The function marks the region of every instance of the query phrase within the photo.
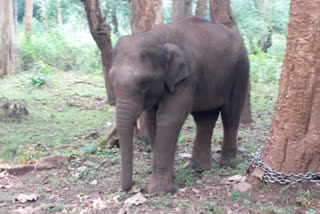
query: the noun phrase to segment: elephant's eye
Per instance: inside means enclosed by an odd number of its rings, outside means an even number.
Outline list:
[[[147,89],[149,84],[149,80],[145,79],[141,80],[140,85],[140,87],[142,90],[146,90]]]

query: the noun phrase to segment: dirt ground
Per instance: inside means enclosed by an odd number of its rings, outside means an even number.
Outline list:
[[[151,171],[150,166],[151,157],[150,150],[143,142],[136,142],[134,150],[134,175],[135,185],[129,193],[119,191],[120,163],[119,148],[98,148],[98,144],[108,132],[114,123],[114,108],[103,105],[104,90],[102,81],[94,76],[77,74],[77,81],[86,81],[93,84],[84,86],[80,84],[72,85],[75,73],[59,73],[46,88],[38,89],[33,89],[25,84],[13,85],[11,77],[1,80],[7,91],[3,96],[10,100],[17,99],[24,100],[28,114],[23,116],[19,121],[0,120],[0,169],[18,164],[37,164],[38,167],[23,175],[16,176],[0,170],[0,214],[11,213],[77,213],[81,214],[102,213],[214,213],[222,214],[269,213],[320,213],[320,184],[305,181],[301,183],[289,185],[268,184],[260,181],[252,183],[252,187],[243,193],[234,188],[235,184],[227,181],[231,176],[238,175],[245,176],[250,163],[251,154],[262,145],[267,134],[276,94],[275,85],[253,86],[252,103],[254,114],[254,124],[241,126],[239,137],[239,149],[238,156],[234,161],[236,168],[219,168],[214,162],[219,156],[222,134],[222,125],[218,122],[213,140],[212,149],[213,164],[211,170],[204,172],[196,172],[185,168],[190,158],[194,136],[194,125],[191,117],[187,119],[179,138],[178,147],[175,158],[175,182],[177,189],[177,193],[164,195],[150,195],[144,191]],[[67,161],[52,167],[41,168],[41,158],[56,154],[67,157]],[[29,78],[23,75],[19,77],[21,81]]]

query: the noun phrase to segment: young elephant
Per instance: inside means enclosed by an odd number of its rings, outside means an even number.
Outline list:
[[[189,17],[177,22],[161,25],[148,32],[124,37],[120,39],[114,51],[114,57],[110,74],[116,97],[117,129],[120,142],[121,156],[121,188],[126,191],[130,190],[133,184],[132,178],[133,158],[133,131],[137,118],[144,112],[144,116],[147,127],[148,137],[152,147],[152,173],[148,187],[148,192],[175,192],[173,181],[173,164],[178,135],[185,120],[189,113],[193,115],[197,128],[197,132],[194,144],[190,166],[195,169],[206,170],[211,168],[211,139],[216,120],[220,112],[224,129],[224,138],[220,161],[220,165],[231,165],[231,159],[236,156],[237,148],[237,135],[241,111],[243,107],[248,83],[249,69],[248,57],[241,38],[223,25],[211,23],[203,19],[195,17]]]

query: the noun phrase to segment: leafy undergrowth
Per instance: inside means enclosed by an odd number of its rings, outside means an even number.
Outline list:
[[[287,186],[283,186],[261,183],[254,185],[253,189],[245,193],[234,192],[232,186],[226,183],[227,179],[233,175],[244,175],[250,163],[250,154],[258,149],[265,140],[273,110],[273,106],[277,92],[275,84],[253,84],[252,89],[252,104],[254,120],[253,125],[241,126],[239,137],[239,151],[238,156],[234,161],[236,168],[220,168],[214,163],[219,156],[222,139],[222,129],[221,122],[217,123],[213,140],[212,149],[213,164],[211,170],[202,173],[189,170],[186,166],[189,160],[195,133],[192,118],[188,118],[180,135],[175,161],[175,183],[178,191],[174,194],[153,196],[146,194],[145,190],[147,179],[151,172],[151,155],[148,147],[141,142],[135,143],[134,160],[134,174],[135,186],[130,193],[119,192],[120,162],[119,148],[101,149],[96,146],[108,132],[114,122],[115,109],[104,104],[105,90],[103,86],[103,80],[99,75],[68,72],[56,72],[49,77],[45,85],[39,88],[35,88],[29,83],[30,77],[28,73],[15,76],[10,76],[0,80],[1,89],[0,95],[10,100],[24,100],[29,114],[19,121],[0,120],[0,163],[36,163],[41,157],[56,154],[62,154],[69,157],[69,164],[64,165],[57,169],[37,171],[18,177],[0,175],[0,213],[29,213],[63,213],[115,213],[124,208],[123,201],[141,191],[147,200],[143,204],[130,206],[127,210],[131,213],[264,213],[319,213],[320,186],[312,183],[303,183]],[[32,201],[22,203],[16,196],[22,193],[33,196]]]

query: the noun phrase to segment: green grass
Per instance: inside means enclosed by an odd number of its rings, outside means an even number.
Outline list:
[[[107,122],[114,122],[114,109],[105,105],[98,109],[89,110],[79,107],[70,105],[74,100],[78,101],[85,106],[87,102],[91,100],[95,97],[104,98],[105,94],[104,84],[102,76],[95,74],[88,74],[69,72],[67,73],[57,72],[48,77],[47,84],[40,88],[34,88],[30,83],[30,77],[33,73],[26,73],[18,75],[5,77],[4,79],[0,79],[0,83],[3,90],[0,91],[0,97],[4,97],[10,100],[15,99],[22,99],[26,101],[29,115],[19,122],[0,121],[0,156],[2,160],[17,162],[21,162],[21,155],[29,151],[35,153],[41,156],[57,153],[67,153],[72,151],[64,149],[64,146],[69,144],[83,146],[82,137],[92,130],[98,129],[102,134],[106,134],[108,130]],[[83,81],[91,83],[95,85],[85,84],[71,84],[77,81]]]

